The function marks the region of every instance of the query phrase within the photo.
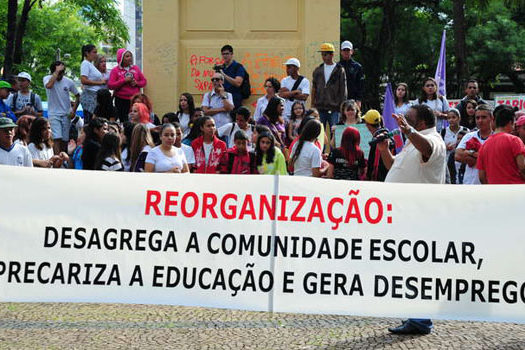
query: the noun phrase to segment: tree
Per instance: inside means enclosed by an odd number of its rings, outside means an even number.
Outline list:
[[[58,4],[69,9],[72,13],[77,14],[90,26],[94,28],[96,34],[102,39],[113,43],[116,45],[121,45],[129,40],[128,30],[123,21],[116,6],[117,0],[64,0]],[[3,77],[7,76],[11,74],[13,68],[13,64],[21,64],[24,51],[24,41],[30,13],[41,11],[44,7],[48,6],[44,0],[23,0],[23,5],[20,11],[18,6],[19,0],[8,0],[7,22],[5,41],[5,46],[3,70]]]

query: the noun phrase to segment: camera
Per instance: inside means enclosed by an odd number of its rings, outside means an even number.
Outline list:
[[[221,69],[222,70],[226,69],[226,65],[225,64],[221,64],[221,65],[216,64],[213,66],[213,70],[218,73],[218,71],[219,73]]]

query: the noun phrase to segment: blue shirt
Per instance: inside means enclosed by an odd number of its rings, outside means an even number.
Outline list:
[[[17,119],[15,115],[11,110],[7,104],[6,105],[2,99],[0,99],[0,117],[7,117],[11,119],[16,123]]]
[[[246,74],[244,67],[240,64],[234,60],[233,60],[229,67],[223,70],[225,74],[229,76],[234,79],[238,76],[245,78]],[[236,87],[234,86],[226,80],[224,82],[224,87],[227,92],[231,93],[233,98],[234,106],[236,108],[242,105],[242,98],[241,91],[240,87]]]

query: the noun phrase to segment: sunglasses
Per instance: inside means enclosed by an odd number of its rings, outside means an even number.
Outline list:
[[[214,82],[218,81],[222,81],[222,79],[218,78],[211,78],[211,81]]]

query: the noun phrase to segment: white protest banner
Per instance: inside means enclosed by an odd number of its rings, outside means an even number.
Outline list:
[[[496,95],[494,99],[496,107],[497,106],[503,104],[512,106],[513,107],[517,107],[521,110],[525,109],[525,94],[518,94],[514,95]]]
[[[367,129],[366,124],[355,124],[350,126],[354,127],[359,130],[360,136],[360,149],[364,152],[365,158],[367,158],[370,150],[369,142],[372,140],[372,136],[369,130]],[[349,125],[336,125],[334,133],[336,147],[340,147],[341,143],[342,135],[344,131]]]
[[[525,236],[520,220],[525,202],[525,186],[473,186],[397,184],[327,180],[301,177],[247,176],[177,174],[142,174],[21,168],[0,166],[0,242],[0,302],[107,302],[188,305],[265,311],[525,322],[525,280],[523,276]]]

